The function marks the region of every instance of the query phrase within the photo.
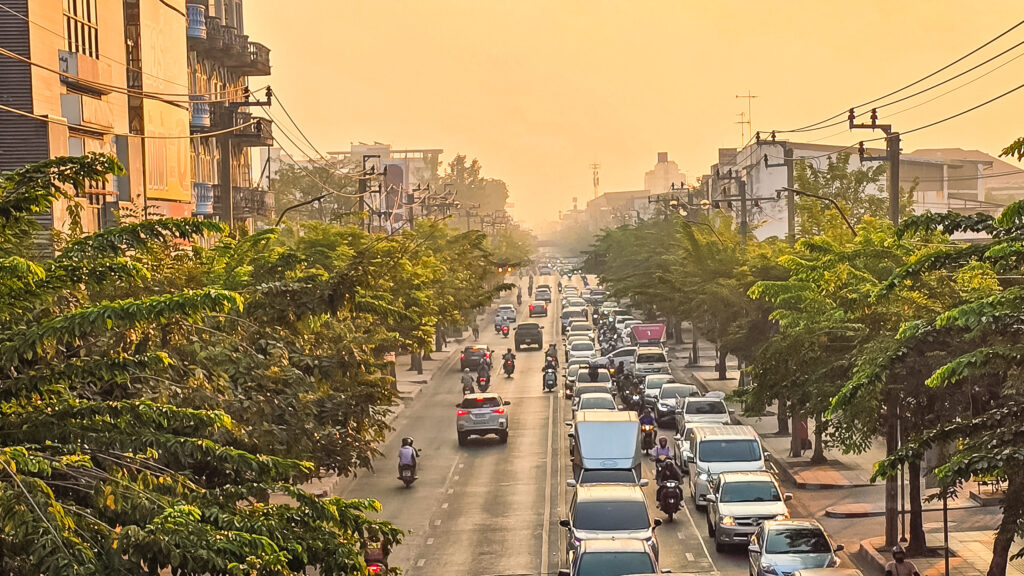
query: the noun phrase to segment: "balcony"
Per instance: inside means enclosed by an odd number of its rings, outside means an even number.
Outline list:
[[[233,187],[234,199],[234,214],[236,218],[269,217],[273,216],[275,208],[275,202],[273,193],[267,190],[255,188],[241,187]]]
[[[271,71],[270,60],[270,49],[260,43],[252,42],[248,42],[247,49],[247,57],[246,62],[238,67],[242,73],[248,76],[265,76],[270,75]]]
[[[233,27],[225,25],[216,17],[207,17],[203,12],[204,28],[204,36],[192,35],[192,7],[203,9],[200,5],[189,4],[189,33],[190,47],[206,57],[214,60],[242,75],[251,76],[266,76],[271,73],[270,58],[270,49],[259,43],[250,41],[248,36],[239,32]]]
[[[190,39],[205,40],[207,37],[206,12],[206,7],[198,4],[187,4],[187,37]]]
[[[193,200],[195,204],[194,215],[209,215],[213,214],[213,208],[214,194],[212,185],[205,183],[193,183]]]
[[[270,147],[274,145],[273,124],[269,119],[256,117],[247,112],[236,111],[233,115],[233,126],[238,127],[254,122],[254,123],[231,133],[232,143],[244,147]]]

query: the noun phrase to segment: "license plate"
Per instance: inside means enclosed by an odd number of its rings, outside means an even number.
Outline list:
[[[405,469],[404,471],[403,469],[402,475],[403,477],[407,477],[411,476],[411,470],[407,469]]]
[[[472,414],[472,418],[475,420],[485,420],[489,417],[485,414],[479,414],[481,415],[476,414]]]

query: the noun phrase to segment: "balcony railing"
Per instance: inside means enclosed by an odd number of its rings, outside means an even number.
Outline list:
[[[232,139],[235,144],[245,147],[268,147],[274,145],[273,124],[269,119],[256,117],[247,112],[236,111],[233,115],[233,127],[246,126],[232,132]]]
[[[206,10],[204,6],[196,4],[186,4],[188,25],[187,26],[187,37],[197,39],[207,39]]]
[[[242,67],[242,72],[249,76],[265,76],[271,74],[270,57],[270,49],[260,43],[252,42],[248,42],[247,55],[248,56],[246,65]]]
[[[199,215],[209,215],[213,213],[213,208],[214,196],[213,187],[207,183],[193,183],[193,198],[195,205],[194,214]]]
[[[274,195],[269,191],[257,188],[239,187],[234,187],[234,211],[235,217],[245,218],[258,217],[269,217],[273,216],[275,207]]]
[[[208,96],[204,95],[190,95],[191,105],[191,113],[190,126],[193,128],[210,128],[211,124],[211,117],[210,106],[208,102]]]

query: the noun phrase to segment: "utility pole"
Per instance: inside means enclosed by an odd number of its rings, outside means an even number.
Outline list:
[[[378,170],[377,167],[381,159],[380,155],[364,155],[362,158],[362,173],[359,183],[360,202],[363,209],[367,211],[366,222],[366,232],[370,234],[372,227],[373,209],[368,199],[368,195],[372,184],[371,180],[376,180]]]
[[[855,110],[850,108],[848,116],[850,129],[861,129],[880,130],[885,134],[886,146],[886,155],[882,157],[865,157],[863,143],[859,147],[860,162],[881,160],[889,163],[888,176],[889,216],[894,226],[898,224],[900,211],[899,176],[900,152],[901,139],[899,132],[893,132],[891,124],[878,124],[877,109],[872,109],[869,124],[857,124]],[[895,546],[898,542],[899,528],[901,517],[899,508],[900,490],[902,483],[894,474],[886,478],[885,491],[885,547]],[[886,415],[886,457],[894,455],[900,448],[899,413],[899,394],[896,388],[890,386],[885,393]]]
[[[746,126],[751,123],[746,119],[746,113],[742,112],[736,115],[740,117],[740,120],[734,123],[741,125],[741,147],[746,145]]]
[[[759,131],[756,135],[757,145],[780,145],[783,150],[783,163],[769,163],[768,154],[764,154],[763,159],[765,169],[776,167],[785,167],[787,171],[786,178],[787,183],[785,188],[787,193],[787,241],[791,246],[795,244],[796,238],[796,228],[795,224],[796,216],[795,210],[794,177],[794,153],[786,141],[776,142],[776,132],[772,131],[769,140],[762,140]]]

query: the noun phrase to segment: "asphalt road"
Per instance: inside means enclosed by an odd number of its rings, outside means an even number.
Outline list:
[[[408,532],[407,539],[391,555],[391,564],[410,576],[461,574],[467,576],[555,574],[564,562],[565,534],[558,524],[572,495],[564,483],[570,474],[565,420],[572,418],[568,403],[560,394],[544,393],[541,386],[542,351],[527,350],[518,353],[515,377],[506,379],[499,369],[492,377],[492,390],[511,402],[508,444],[503,445],[494,437],[471,439],[466,447],[459,447],[455,431],[455,404],[462,399],[457,359],[436,375],[396,419],[393,432],[382,450],[385,455],[374,462],[375,473],[365,472],[339,486],[340,495],[349,498],[374,498],[382,502],[382,515]],[[689,503],[685,512],[658,529],[662,568],[685,573],[746,574],[746,550],[718,555],[707,537],[704,516]],[[408,490],[396,478],[396,453],[403,436],[413,436],[422,452],[418,481]],[[557,322],[558,302],[553,302],[548,318],[533,318],[544,325],[545,343],[561,342]],[[479,340],[501,353],[514,342],[484,329]],[[665,518],[654,506],[653,463],[645,464],[645,475],[653,481],[646,490],[653,517]],[[524,280],[524,304],[519,309],[519,322],[529,321]],[[536,282],[556,284],[556,277],[538,277]],[[514,294],[502,300],[514,302]]]

